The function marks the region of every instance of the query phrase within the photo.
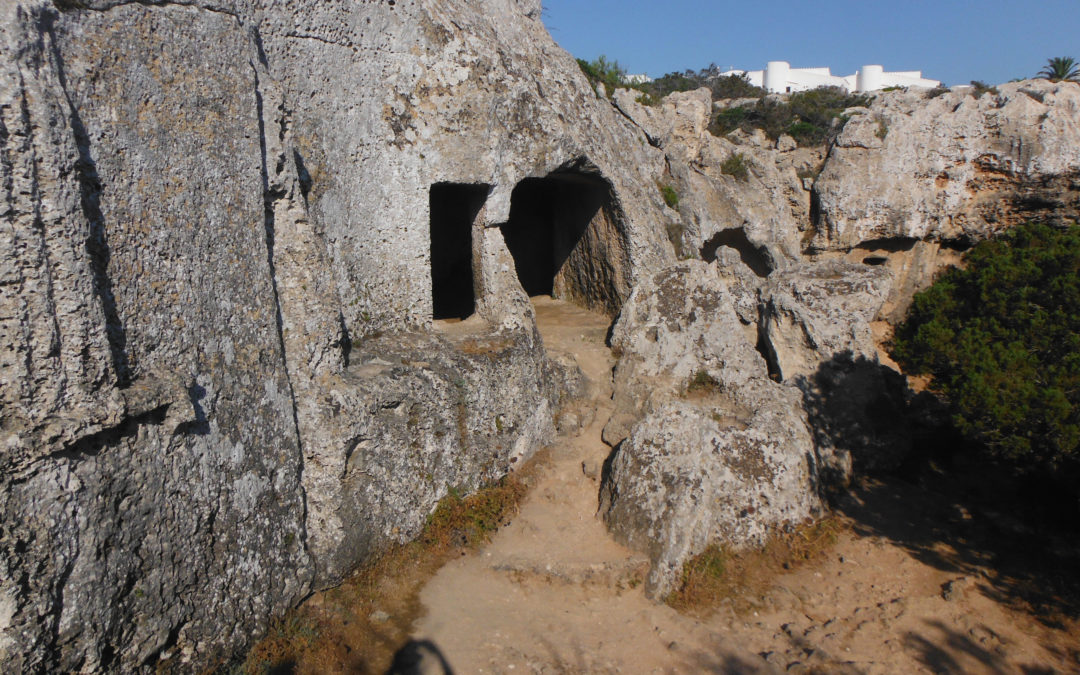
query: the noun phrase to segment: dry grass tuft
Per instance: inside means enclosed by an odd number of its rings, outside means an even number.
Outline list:
[[[685,393],[689,396],[705,396],[718,393],[721,389],[721,383],[706,371],[702,369],[697,371],[687,384]]]
[[[836,544],[843,525],[836,517],[828,517],[813,523],[800,526],[789,532],[775,532],[762,549],[734,552],[723,546],[713,545],[685,563],[679,588],[666,598],[667,604],[682,612],[702,616],[710,615],[725,601],[729,601],[737,612],[742,612],[754,608],[753,600],[769,588],[780,574],[819,559]]]
[[[437,505],[418,540],[392,547],[360,569],[339,587],[319,592],[272,627],[268,635],[249,652],[244,662],[225,672],[246,675],[340,673],[386,673],[394,654],[409,639],[413,623],[421,614],[420,589],[447,561],[483,544],[515,515],[536,473],[536,461],[467,497],[455,489]]]
[[[458,350],[466,354],[476,356],[492,356],[500,354],[511,348],[515,343],[510,337],[475,337],[463,340],[457,344]]]

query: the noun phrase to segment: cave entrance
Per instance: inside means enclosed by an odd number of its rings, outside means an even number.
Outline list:
[[[753,271],[756,276],[764,278],[772,272],[772,265],[763,248],[755,245],[749,240],[743,227],[722,230],[705,242],[700,251],[701,258],[708,263],[716,260],[719,248],[723,246],[729,247],[737,251],[742,262]]]
[[[479,184],[438,183],[431,186],[429,197],[432,295],[433,318],[437,320],[446,319],[463,319],[473,314],[475,307],[472,230],[477,217],[485,202],[490,186]]]
[[[509,221],[500,227],[514,261],[520,283],[529,296],[548,295],[611,314],[618,313],[619,301],[616,289],[616,260],[620,259],[622,234],[617,229],[612,186],[598,174],[571,170],[560,170],[541,178],[527,178],[518,183],[512,193]]]

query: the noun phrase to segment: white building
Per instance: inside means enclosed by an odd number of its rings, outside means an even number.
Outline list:
[[[939,81],[922,78],[922,71],[908,71],[886,72],[881,65],[865,65],[857,73],[847,76],[833,76],[829,68],[792,68],[788,62],[780,61],[773,61],[768,63],[765,70],[752,71],[730,70],[720,74],[721,76],[746,75],[750,83],[763,88],[770,93],[791,93],[826,86],[840,87],[850,92],[870,92],[889,87],[921,87],[932,88],[942,85]]]

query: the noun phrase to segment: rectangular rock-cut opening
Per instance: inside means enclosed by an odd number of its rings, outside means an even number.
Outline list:
[[[472,231],[474,223],[484,204],[490,187],[482,184],[437,183],[431,186],[429,198],[433,320],[463,318],[473,315],[475,308],[472,244]]]
[[[620,257],[612,249],[621,249],[620,236],[614,223],[611,185],[600,176],[572,171],[559,171],[542,178],[527,178],[518,183],[512,193],[509,221],[501,226],[505,242],[513,258],[520,283],[528,296],[549,295],[605,311],[617,311],[618,301],[614,286],[616,274],[612,259]]]

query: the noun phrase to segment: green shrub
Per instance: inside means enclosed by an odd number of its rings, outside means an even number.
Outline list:
[[[821,129],[811,123],[799,120],[795,122],[787,129],[786,133],[791,136],[797,141],[801,139],[814,137],[818,136],[822,133]]]
[[[927,99],[933,99],[950,92],[949,88],[942,86],[937,86],[927,91],[925,95]]]
[[[677,209],[679,204],[679,197],[675,189],[669,185],[662,185],[660,189],[665,203],[669,207],[673,209]]]
[[[765,90],[750,83],[748,76],[744,75],[732,75],[714,78],[709,81],[707,86],[712,90],[713,100],[739,98],[750,98],[759,97],[765,95]]]
[[[786,100],[775,97],[762,98],[753,106],[731,108],[718,111],[709,128],[715,135],[722,136],[739,129],[749,130],[762,129],[770,139],[776,140],[781,134],[786,133],[793,136],[801,146],[814,146],[826,144],[839,133],[847,119],[842,113],[848,108],[868,106],[871,100],[868,96],[848,94],[845,90],[835,87],[823,87],[790,95]]]
[[[979,98],[983,95],[988,93],[994,95],[998,95],[999,91],[997,88],[977,80],[970,81],[970,83],[974,90],[973,94],[975,98]]]
[[[734,178],[746,182],[749,178],[749,170],[745,156],[741,153],[732,153],[721,165],[721,172]]]
[[[602,55],[590,63],[582,59],[577,59],[578,65],[587,78],[594,89],[598,83],[604,84],[608,94],[612,94],[616,88],[625,87],[625,69],[615,60],[609,61],[606,56]]]
[[[713,100],[729,98],[745,98],[758,97],[764,95],[764,90],[751,84],[747,76],[734,75],[717,77],[714,73],[718,70],[714,64],[707,68],[697,71],[688,70],[669,73],[652,81],[634,86],[645,93],[638,100],[652,104],[656,104],[666,96],[675,92],[690,91],[705,87],[710,89]]]
[[[1019,474],[1039,470],[1056,470],[1066,465],[1076,471],[1080,442],[1080,226],[1058,229],[1031,223],[1014,229],[998,239],[982,242],[965,254],[966,269],[949,268],[930,288],[916,295],[906,320],[898,328],[891,353],[909,373],[932,375],[930,389],[941,394],[950,405],[954,422],[961,433],[978,443],[992,458],[1011,464]]]

